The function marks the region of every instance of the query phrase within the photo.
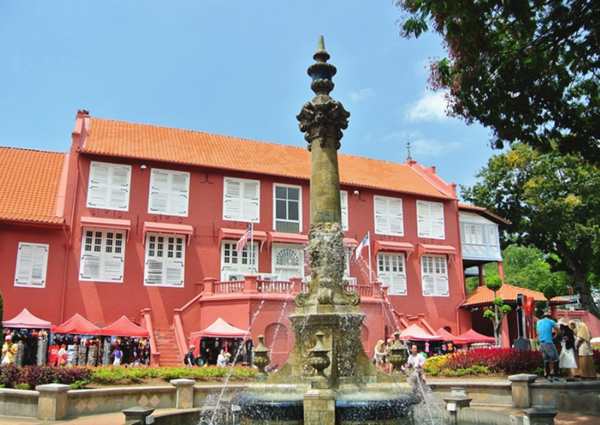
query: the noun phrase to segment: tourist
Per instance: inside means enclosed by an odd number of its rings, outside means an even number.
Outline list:
[[[575,337],[573,332],[564,318],[562,318],[557,322],[560,327],[561,349],[559,357],[559,368],[562,370],[566,369],[566,375],[570,377],[574,377],[577,366],[575,355]]]
[[[383,369],[384,364],[384,360],[386,353],[384,344],[384,340],[379,339],[381,340],[378,340],[374,348],[374,357],[373,359],[376,367],[380,369]]]
[[[9,334],[5,337],[5,341],[2,347],[2,357],[1,364],[3,365],[10,364],[14,363],[18,348],[17,345],[12,342],[12,338]]]
[[[408,382],[411,386],[415,394],[421,394],[423,391],[423,386],[425,385],[425,381],[423,373],[423,369],[426,358],[422,352],[419,352],[417,345],[413,344],[411,347],[410,354],[406,362],[402,367],[403,370],[409,373]]]
[[[581,321],[577,322],[571,321],[569,324],[570,328],[575,331],[575,345],[578,356],[578,360],[579,366],[575,374],[585,379],[596,379],[596,374],[593,358],[593,352],[591,344],[591,335],[589,329],[585,323]]]
[[[217,358],[217,366],[220,367],[226,367],[227,365],[227,358],[225,354],[225,350],[223,349],[222,348]]]
[[[550,381],[557,379],[556,370],[558,360],[559,360],[558,352],[553,341],[553,331],[557,328],[557,323],[551,318],[551,314],[548,309],[544,314],[543,318],[537,322],[536,329],[541,352],[543,356],[544,376]]]
[[[58,355],[58,365],[61,366],[65,366],[67,363],[67,350],[65,344],[61,344],[60,348],[57,355]]]
[[[75,343],[75,341],[71,341],[67,346],[67,354],[66,365],[68,366],[72,366],[77,364],[78,357],[77,356],[77,346]]]
[[[196,365],[196,358],[194,354],[195,345],[190,345],[188,351],[184,357],[184,363],[186,367],[192,367]]]
[[[122,360],[123,354],[121,350],[119,345],[116,345],[114,350],[113,351],[112,355],[113,359],[113,366],[120,366]]]

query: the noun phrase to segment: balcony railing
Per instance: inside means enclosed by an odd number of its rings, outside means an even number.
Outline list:
[[[214,289],[214,294],[224,294],[239,293],[243,292],[244,288],[244,280],[237,280],[233,281],[225,281],[215,282]]]

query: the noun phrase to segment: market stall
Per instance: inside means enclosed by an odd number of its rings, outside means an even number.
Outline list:
[[[119,364],[136,365],[148,365],[150,360],[150,345],[148,340],[149,334],[146,329],[132,322],[132,321],[124,315],[107,326],[102,328],[98,331],[98,335],[102,336],[102,357],[99,359],[103,365],[114,363],[116,350],[120,351],[122,357]]]
[[[87,365],[91,366],[96,365],[100,354],[100,342],[98,336],[100,328],[79,314],[75,314],[63,323],[57,326],[52,326],[51,330],[53,334],[49,348],[48,363],[51,365],[57,365],[80,366]]]
[[[190,335],[190,345],[195,346],[195,353],[201,360],[204,364],[217,364],[218,357],[222,350],[229,355],[229,361],[233,361],[236,352],[240,349],[238,363],[251,363],[252,342],[250,339],[246,340],[249,335],[248,331],[233,326],[221,318],[217,318],[213,323],[206,328],[200,331],[194,332]],[[240,348],[240,343],[245,345]]]
[[[31,313],[28,309],[24,308],[21,312],[11,319],[2,322],[4,330],[5,342],[8,350],[14,351],[14,363],[20,366],[25,365],[42,365],[46,362],[48,342],[48,331],[51,327],[51,323],[38,317]]]
[[[494,344],[495,342],[494,337],[487,336],[479,333],[471,329],[456,337],[455,341],[454,339],[455,344],[463,345],[478,344]]]

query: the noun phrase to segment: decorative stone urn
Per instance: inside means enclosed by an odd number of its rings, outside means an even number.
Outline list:
[[[266,374],[265,369],[270,362],[269,352],[268,348],[264,345],[264,335],[258,335],[258,343],[253,349],[253,364],[258,368],[259,374],[259,379],[266,379],[267,373]]]
[[[327,378],[324,372],[326,368],[330,366],[331,362],[329,358],[329,350],[325,346],[323,339],[325,334],[321,332],[317,332],[315,335],[317,340],[315,346],[310,350],[309,359],[309,364],[316,370],[318,377],[317,381],[323,384],[327,382]]]
[[[400,333],[395,331],[394,336],[394,340],[389,350],[388,360],[392,365],[394,371],[399,371],[402,365],[405,363],[406,359],[405,349],[400,339]]]

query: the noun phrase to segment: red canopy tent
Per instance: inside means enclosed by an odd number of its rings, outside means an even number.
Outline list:
[[[450,342],[454,342],[458,338],[457,337],[443,328],[439,328],[435,333],[441,337],[443,341]]]
[[[400,340],[419,341],[441,341],[444,339],[440,336],[431,334],[427,331],[416,324],[412,324],[405,329],[400,333]]]
[[[95,325],[77,313],[70,318],[66,321],[60,325],[51,327],[52,333],[69,334],[92,335],[97,335],[100,329],[100,328]]]
[[[487,336],[479,333],[471,329],[469,331],[465,332],[457,337],[454,342],[457,344],[463,344],[484,343],[489,343],[491,344],[496,343],[494,337]]]
[[[131,337],[148,337],[149,334],[147,330],[137,325],[125,316],[124,315],[109,325],[100,329],[98,333],[100,335],[112,336]]]
[[[245,338],[249,336],[249,332],[233,326],[228,323],[221,318],[217,318],[213,323],[203,330],[191,333],[190,338],[190,344],[195,347],[195,353],[198,354],[199,350],[199,345],[200,339],[204,337],[215,338]]]
[[[4,328],[10,328],[35,329],[51,329],[51,323],[47,321],[40,319],[27,310],[29,309],[24,308],[21,312],[11,319],[2,322]]]

